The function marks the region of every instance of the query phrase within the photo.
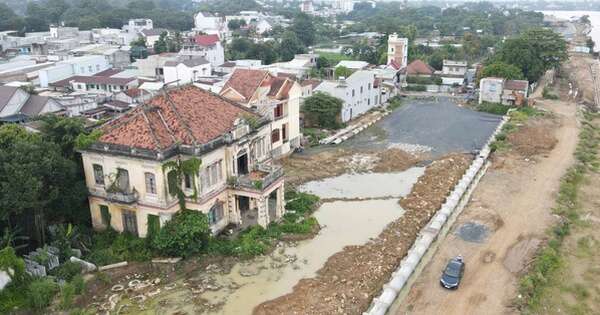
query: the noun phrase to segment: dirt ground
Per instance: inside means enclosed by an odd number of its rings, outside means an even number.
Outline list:
[[[600,196],[597,191],[600,186],[600,176],[599,172],[589,171],[586,176],[578,193],[577,203],[579,207],[579,213],[582,220],[573,225],[571,232],[564,240],[561,250],[561,255],[564,259],[559,278],[554,280],[552,286],[544,292],[540,305],[542,305],[544,314],[597,314],[600,309],[600,251]],[[594,122],[595,126],[600,126],[600,122],[597,118]]]
[[[415,240],[420,230],[430,219],[462,176],[472,160],[472,155],[454,154],[443,157],[430,164],[414,186],[410,194],[399,201],[406,211],[401,218],[389,224],[379,236],[366,244],[357,246],[350,246],[330,257],[314,278],[300,280],[291,293],[261,304],[254,309],[254,314],[360,314],[367,309],[372,299],[380,290],[382,285],[389,280],[390,276]]]
[[[379,172],[386,172],[403,171],[413,166],[422,160],[422,158],[398,149],[390,149],[381,151],[363,150],[355,150],[338,148],[311,154],[296,154],[282,160],[286,175],[286,184],[294,186],[300,184],[313,180],[336,176],[350,172],[364,172],[368,171]]]
[[[554,220],[551,212],[561,176],[573,161],[573,153],[577,143],[578,127],[576,117],[576,106],[572,103],[538,100],[537,105],[554,113],[560,125],[554,126],[537,121],[521,128],[530,136],[538,136],[544,144],[530,151],[531,137],[509,136],[509,142],[514,141],[510,150],[495,155],[490,168],[476,189],[470,202],[457,219],[448,235],[437,244],[436,252],[416,279],[414,284],[393,307],[391,314],[511,314],[517,311],[511,306],[516,295],[518,275],[530,261],[538,246],[544,239],[544,231]],[[464,256],[466,263],[466,272],[460,288],[455,291],[443,290],[439,284],[440,274],[448,259],[459,254]],[[484,225],[487,232],[483,242],[464,241],[455,231],[467,223]],[[552,137],[546,137],[553,129],[557,142],[553,144]],[[532,158],[531,153],[537,154]]]

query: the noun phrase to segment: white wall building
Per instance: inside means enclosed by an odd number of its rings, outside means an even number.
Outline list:
[[[313,92],[322,92],[338,98],[343,101],[343,106],[341,112],[341,118],[342,122],[347,122],[373,108],[381,105],[379,86],[376,83],[375,73],[371,71],[363,70],[355,72],[347,78],[341,78],[336,81],[324,81],[315,88]]]
[[[387,64],[394,63],[398,66],[398,69],[406,67],[408,64],[408,38],[401,38],[397,36],[399,35],[395,33],[388,36],[388,41]]]
[[[465,76],[467,72],[468,68],[467,62],[465,61],[443,60],[442,79],[442,85],[463,85],[465,80]]]
[[[179,53],[180,56],[185,56],[191,58],[202,57],[211,63],[212,67],[216,67],[222,65],[225,61],[224,49],[222,44],[218,35],[214,34],[210,35],[197,35],[191,40],[189,44],[184,44]]]
[[[51,83],[62,80],[75,75],[90,76],[110,68],[110,66],[106,58],[101,55],[91,55],[87,56],[77,57],[58,62],[52,67],[39,70],[38,74],[39,76],[40,86],[45,88]]]
[[[164,75],[164,83],[173,85],[182,84],[193,82],[200,78],[210,76],[212,71],[210,63],[203,57],[194,57],[196,58],[173,61],[168,61],[163,65]]]

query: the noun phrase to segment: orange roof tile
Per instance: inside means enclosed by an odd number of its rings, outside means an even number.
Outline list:
[[[430,75],[434,73],[435,69],[430,66],[422,61],[418,59],[410,63],[407,67],[407,74],[410,75]]]
[[[192,145],[205,144],[232,130],[236,119],[248,115],[258,116],[249,110],[215,94],[193,86],[184,86],[184,87],[168,91],[164,94],[154,97],[144,105],[138,107],[126,114],[110,122],[104,126],[104,133],[98,140],[102,143],[106,143],[153,150],[163,150],[177,144]]]
[[[226,83],[221,91],[222,94],[225,91],[230,88],[234,90],[244,97],[246,101],[250,101],[250,100],[255,92],[267,76],[271,76],[268,71],[263,70],[245,69],[236,69],[230,78]]]

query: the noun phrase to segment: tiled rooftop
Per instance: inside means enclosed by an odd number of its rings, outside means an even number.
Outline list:
[[[232,130],[236,119],[249,115],[258,116],[250,111],[213,93],[212,93],[190,85],[167,91],[163,94],[152,99],[145,105],[137,107],[128,113],[110,122],[104,126],[104,133],[99,142],[160,151],[178,144],[191,145],[198,145],[205,144]]]

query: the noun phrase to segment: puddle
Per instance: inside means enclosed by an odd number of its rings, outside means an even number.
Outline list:
[[[388,173],[370,173],[344,174],[336,177],[328,178],[322,180],[309,182],[299,187],[299,190],[315,194],[324,199],[342,199],[365,198],[402,197],[408,194],[417,180],[424,172],[425,167],[414,167],[402,172]]]
[[[415,167],[403,172],[383,174],[364,173],[360,174],[349,174],[314,182],[310,182],[303,186],[301,190],[312,192],[323,198],[377,198],[393,196],[395,198],[362,200],[341,200],[324,203],[314,214],[322,227],[319,233],[313,239],[294,243],[280,243],[273,253],[267,256],[261,256],[249,261],[237,263],[227,275],[217,272],[201,271],[186,275],[186,279],[178,281],[177,287],[162,293],[144,302],[144,310],[128,300],[123,300],[117,308],[125,304],[131,305],[123,309],[123,313],[135,314],[178,313],[201,314],[250,314],[254,308],[261,303],[292,292],[293,288],[301,279],[314,277],[330,256],[343,250],[344,246],[365,244],[372,238],[376,238],[388,224],[402,216],[404,210],[398,205],[398,198],[407,195],[418,178],[424,171],[425,167]]]
[[[487,237],[489,233],[488,227],[482,224],[474,222],[467,222],[458,228],[455,234],[465,241],[470,242],[479,243],[483,243]]]

